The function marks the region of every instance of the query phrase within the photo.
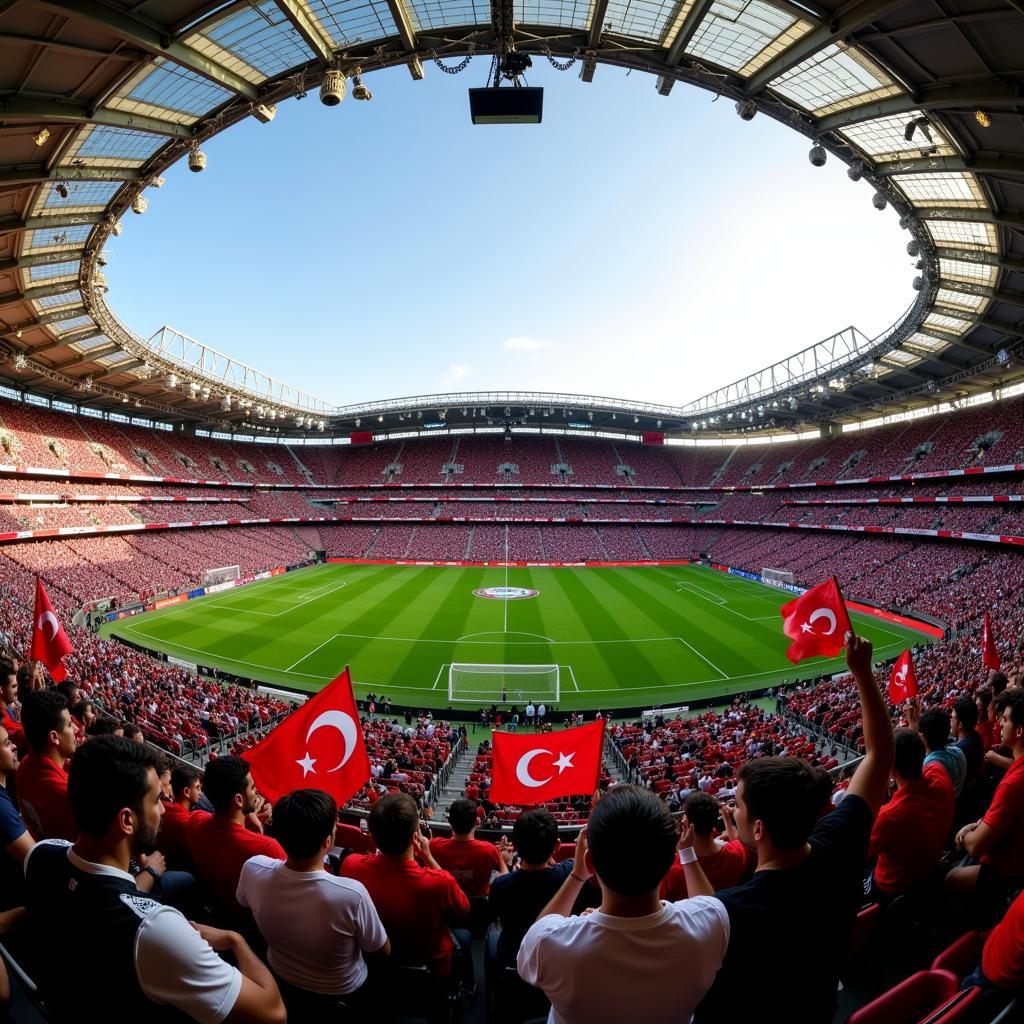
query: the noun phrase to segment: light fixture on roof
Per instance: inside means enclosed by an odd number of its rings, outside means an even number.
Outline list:
[[[877,191],[873,195],[872,200],[872,204],[875,209],[879,211],[885,210],[889,201],[883,192]]]
[[[906,250],[909,256],[916,258],[919,254],[920,250],[919,244],[916,240],[912,240],[907,243]]]
[[[230,411],[232,404],[231,397],[228,395],[224,395],[221,400],[220,405],[220,409],[225,412]]]
[[[996,354],[997,362],[1002,366],[1007,367],[1012,366],[1012,356],[1009,350],[1005,348],[1000,348]]]
[[[207,165],[207,158],[205,153],[198,148],[198,143],[194,143],[190,151],[188,159],[188,164],[189,170],[195,173],[203,172]]]
[[[923,277],[917,276],[913,279],[912,286],[915,291],[921,291],[923,286]]]
[[[908,121],[905,126],[904,133],[905,141],[911,142],[916,132],[920,130],[921,133],[930,144],[934,142],[930,129],[930,122],[927,116],[921,116]]]
[[[123,229],[120,221],[111,221],[110,224],[110,229],[112,234],[116,237],[121,236]]]
[[[129,396],[125,394],[122,394],[122,404],[127,404],[129,401]]]
[[[352,74],[352,95],[354,100],[361,101],[368,101],[372,100],[372,93],[368,87],[364,84],[361,78],[361,67],[356,67]]]
[[[808,158],[813,167],[821,167],[825,165],[827,160],[827,153],[823,146],[816,142],[811,148],[808,154]]]
[[[55,186],[55,190],[58,196],[62,199],[67,199],[69,195],[69,191],[66,183],[60,180]]]
[[[134,199],[131,205],[132,212],[139,215],[143,215],[148,208],[148,200],[143,195],[139,194]]]
[[[639,417],[635,415],[634,418],[634,424],[638,424],[639,422]]]
[[[791,396],[788,401],[788,404],[791,411],[797,411],[799,407],[799,403],[795,396]]]
[[[93,390],[93,378],[90,376],[86,376],[84,383],[84,390],[89,391]]]
[[[744,121],[751,121],[759,110],[755,100],[748,98],[736,102],[735,107],[737,115]]]
[[[984,128],[989,128],[991,125],[991,119],[987,113],[981,109],[976,110],[974,115],[975,119],[980,126]]]
[[[865,172],[866,166],[863,160],[855,159],[849,166],[847,170],[847,175],[850,180],[856,182],[860,180]]]
[[[161,176],[157,175],[151,180],[150,185],[155,188],[162,188],[165,183],[165,179]]]
[[[384,418],[383,415],[379,415],[378,418],[378,422],[383,423]]]
[[[164,385],[167,390],[175,390],[178,384],[178,376],[172,372],[166,375],[164,379]]]
[[[321,83],[319,95],[322,104],[331,107],[335,106],[341,103],[345,97],[347,87],[344,73],[337,69],[329,69],[325,73]]]
[[[361,420],[357,417],[354,422],[355,427],[358,428],[361,426]]]
[[[319,420],[317,424],[317,428],[319,432],[323,432],[325,429],[325,420]]]
[[[901,216],[899,223],[900,228],[904,230],[909,230],[914,221],[914,217],[910,214],[905,214]]]
[[[31,137],[36,146],[42,146],[49,138],[51,134],[48,128],[43,127]]]
[[[17,370],[25,370],[27,363],[27,359],[25,355],[19,352],[15,357],[14,361],[14,365]]]

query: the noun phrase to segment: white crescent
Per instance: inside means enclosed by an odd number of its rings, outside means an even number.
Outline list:
[[[824,632],[817,635],[827,636],[834,633],[837,625],[836,616],[831,610],[824,608],[817,608],[810,616],[808,620],[808,625],[812,625],[818,618],[826,618],[830,624],[830,628]]]
[[[523,755],[517,762],[516,773],[518,781],[526,787],[535,788],[543,785],[550,781],[552,776],[539,780],[532,777],[529,772],[530,764],[535,757],[541,754],[553,755],[551,751],[543,748],[534,748]]]
[[[904,685],[908,674],[908,665],[903,665],[896,673],[896,677],[899,681],[902,687]]]
[[[307,733],[306,740],[307,746],[312,735],[320,728],[327,727],[336,729],[341,735],[345,743],[345,753],[339,764],[328,772],[336,772],[344,766],[351,756],[355,749],[357,741],[357,727],[352,717],[345,713],[337,710],[328,710],[320,714],[312,723]]]
[[[48,622],[52,623],[53,627],[53,632],[48,639],[51,640],[56,636],[60,628],[59,623],[54,613],[50,611],[44,611],[40,616],[37,625],[39,629],[45,633],[45,629],[44,624]]]

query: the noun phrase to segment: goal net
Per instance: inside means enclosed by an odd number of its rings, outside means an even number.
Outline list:
[[[448,699],[452,702],[525,705],[531,701],[553,703],[559,701],[559,666],[539,664],[491,664],[451,663],[448,677]]]
[[[204,572],[203,582],[205,586],[215,586],[222,583],[236,580],[240,578],[239,565],[233,565],[209,569]]]
[[[769,585],[787,584],[791,585],[795,584],[795,578],[793,572],[785,570],[769,568],[762,568],[761,572],[762,580]]]

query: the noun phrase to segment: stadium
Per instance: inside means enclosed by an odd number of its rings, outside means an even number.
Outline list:
[[[116,1021],[146,1013],[205,1021],[407,1020],[464,1021],[760,1020],[862,1024],[994,1024],[1024,1019],[1024,702],[1021,689],[1024,558],[1024,9],[1017,0],[800,0],[669,0],[466,4],[448,0],[0,0],[0,674],[6,681],[0,742],[1,1012],[16,1021],[71,1023],[93,1002]],[[782,127],[819,175],[841,171],[865,212],[895,230],[911,303],[881,332],[848,327],[767,365],[728,352],[729,335],[700,340],[740,377],[710,391],[688,373],[686,402],[648,401],[683,364],[645,363],[643,337],[615,353],[630,398],[582,393],[587,366],[558,380],[545,341],[507,345],[553,389],[455,390],[457,365],[435,393],[386,398],[402,358],[386,325],[353,348],[376,390],[342,402],[312,394],[317,361],[301,362],[303,325],[276,295],[281,260],[260,256],[266,310],[223,299],[233,320],[281,317],[301,388],[168,325],[145,338],[122,319],[117,246],[131,241],[172,288],[190,269],[157,258],[164,240],[146,229],[173,192],[202,187],[229,138],[266,150],[299,99],[322,133],[402,79],[395,104],[439,74],[447,104],[468,104],[479,150],[544,126],[577,141],[557,97],[634,73],[659,97],[699,94],[743,121]],[[343,259],[413,247],[377,225],[344,240]],[[351,182],[414,147],[392,139],[383,157],[354,136]],[[198,250],[215,234],[185,201],[168,220]],[[413,232],[436,253],[443,211],[421,193]],[[726,275],[741,306],[759,270],[736,246]],[[527,195],[516,231],[537,219],[562,245],[566,226]],[[392,304],[416,308],[415,290],[383,261],[370,275],[395,280]],[[444,319],[479,320],[455,282]],[[737,181],[769,195],[753,148]],[[783,322],[802,313],[782,301],[761,315]],[[236,173],[272,182],[270,158]],[[239,238],[226,263],[252,258]],[[276,218],[271,195],[252,220]],[[495,295],[508,268],[493,263]]]

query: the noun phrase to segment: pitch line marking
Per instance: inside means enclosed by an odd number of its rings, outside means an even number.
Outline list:
[[[299,664],[306,660],[322,648],[335,639],[344,634],[334,634],[324,641],[311,651],[304,655],[283,671],[290,672]]]
[[[443,671],[447,663],[442,663],[439,669],[433,685],[431,688],[432,690],[436,690],[441,677]]]
[[[571,664],[567,664],[566,667],[568,670],[570,677],[576,692],[580,692],[580,688],[578,686],[573,669]]]
[[[471,638],[483,636],[499,636],[504,637],[504,634],[498,631],[484,631],[462,636],[456,639],[455,643],[464,642],[473,642]],[[548,643],[558,643],[547,636],[524,631],[511,631],[510,635],[529,636]]]
[[[681,637],[677,637],[677,639],[720,675],[723,679],[730,678],[730,677],[686,640]]]

